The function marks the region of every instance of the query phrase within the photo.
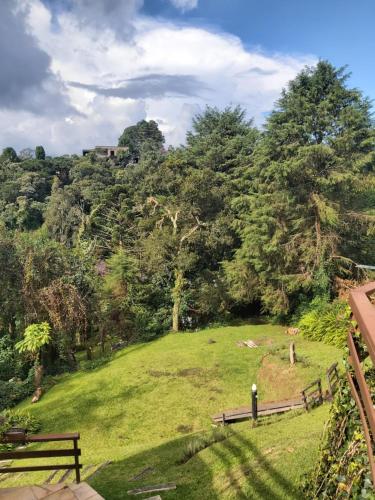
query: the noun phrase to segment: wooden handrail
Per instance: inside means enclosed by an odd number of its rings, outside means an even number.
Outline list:
[[[358,325],[357,330],[360,334],[360,339],[354,339],[352,330],[348,334],[348,345],[350,354],[349,361],[354,371],[354,374],[349,373],[347,374],[352,395],[358,408],[365,437],[369,459],[373,485],[375,486],[375,459],[373,451],[373,447],[375,443],[375,414],[374,403],[371,397],[371,391],[367,384],[360,357],[356,344],[358,342],[362,342],[365,346],[374,366],[375,366],[375,308],[368,297],[375,292],[375,282],[372,282],[351,291],[349,297],[349,303],[352,311],[352,315]]]
[[[363,286],[352,290],[349,296],[349,303],[355,319],[357,322],[363,340],[367,347],[374,366],[375,366],[375,306],[370,302],[369,297],[371,294],[375,292],[375,282],[373,282]]]
[[[80,437],[79,433],[54,434],[42,435],[22,435],[22,431],[12,435],[12,433],[5,434],[1,441],[4,443],[10,443],[17,444],[51,442],[60,442],[73,441],[73,448],[68,449],[48,450],[17,450],[0,452],[0,460],[10,460],[39,458],[74,457],[74,464],[64,464],[44,465],[13,467],[0,467],[0,473],[13,473],[33,471],[64,470],[75,470],[76,476],[76,482],[80,483],[80,470],[83,466],[79,462],[79,458],[81,451],[78,447],[78,441]]]

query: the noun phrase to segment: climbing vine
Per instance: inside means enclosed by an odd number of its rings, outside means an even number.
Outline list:
[[[308,498],[317,499],[375,499],[371,478],[365,439],[361,425],[358,410],[351,395],[350,389],[346,380],[342,380],[331,408],[330,417],[327,423],[322,441],[319,458],[316,467],[310,476],[305,479],[304,490]],[[374,373],[368,373],[368,380],[375,380]]]

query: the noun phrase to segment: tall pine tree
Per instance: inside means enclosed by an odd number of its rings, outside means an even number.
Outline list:
[[[375,162],[374,145],[374,131],[369,102],[358,90],[347,88],[347,76],[343,69],[336,69],[328,62],[320,61],[315,68],[306,68],[284,90],[275,110],[268,119],[263,137],[254,154],[254,165],[251,169],[252,191],[234,201],[238,217],[236,224],[242,243],[232,262],[225,264],[233,295],[239,300],[250,301],[255,298],[261,299],[265,309],[276,314],[284,314],[291,310],[301,298],[311,295],[329,295],[335,276],[352,277],[355,272],[354,262],[364,256],[375,259],[371,227],[374,223],[374,218],[358,209],[358,202],[373,176]]]

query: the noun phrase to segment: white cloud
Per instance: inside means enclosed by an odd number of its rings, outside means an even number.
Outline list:
[[[171,3],[177,8],[184,12],[196,8],[198,5],[198,0],[170,0]]]
[[[57,30],[51,25],[51,12],[38,0],[24,0],[30,4],[29,25],[39,44],[50,55],[52,72],[63,82],[79,82],[82,86],[67,86],[71,104],[83,115],[58,118],[39,117],[21,111],[11,113],[0,110],[0,123],[6,124],[6,132],[2,134],[0,146],[12,145],[21,148],[42,143],[50,153],[80,152],[82,148],[93,146],[98,143],[116,143],[124,127],[144,118],[157,120],[169,143],[176,145],[183,141],[193,115],[204,108],[206,104],[223,107],[229,104],[240,104],[261,124],[265,112],[270,111],[282,88],[304,65],[315,63],[314,58],[307,56],[295,57],[281,54],[267,55],[255,50],[248,51],[237,37],[223,33],[217,33],[201,28],[175,25],[171,22],[153,19],[132,13],[131,38],[121,37],[110,29],[101,29],[92,22],[82,23],[74,10],[59,13]],[[196,2],[178,2],[191,5]]]

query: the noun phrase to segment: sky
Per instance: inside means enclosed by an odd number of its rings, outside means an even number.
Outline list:
[[[312,66],[320,59],[327,59],[337,66],[347,65],[352,75],[348,84],[360,88],[369,98],[375,98],[375,38],[372,30],[375,17],[375,2],[371,0],[72,0],[0,0],[0,148],[11,146],[18,150],[43,145],[49,155],[80,153],[82,149],[100,145],[115,145],[124,128],[144,119],[157,121],[166,139],[166,144],[178,145],[184,143],[186,132],[191,126],[192,117],[209,106],[241,105],[257,125],[261,126],[287,82],[307,65]]]

